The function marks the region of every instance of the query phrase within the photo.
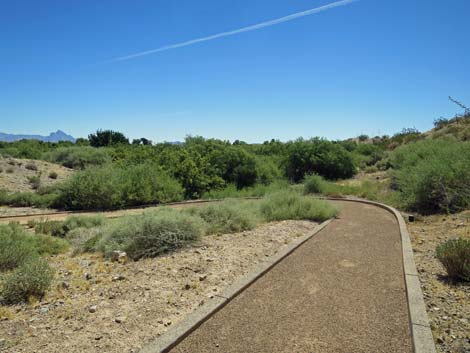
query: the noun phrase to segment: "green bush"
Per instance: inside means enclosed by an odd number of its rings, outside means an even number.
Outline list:
[[[43,159],[50,162],[60,164],[66,167],[76,169],[83,169],[89,166],[97,166],[106,164],[112,161],[109,151],[103,148],[95,148],[87,146],[78,147],[77,145],[73,147],[61,147],[46,153],[42,157]]]
[[[252,229],[255,228],[260,221],[259,212],[256,205],[252,202],[246,201],[233,201],[225,201],[210,205],[199,207],[193,207],[184,211],[190,214],[201,217],[208,225],[207,230],[208,234],[219,234],[234,233]]]
[[[15,268],[22,264],[27,259],[38,255],[34,247],[34,243],[31,238],[21,226],[17,224],[11,224],[7,225],[0,225],[0,271],[10,270]]]
[[[447,139],[425,140],[399,147],[391,155],[390,162],[394,169],[392,186],[400,192],[402,203],[406,208],[423,213],[450,212],[456,212],[470,207],[470,142],[460,142],[452,138]]]
[[[4,302],[8,304],[14,304],[27,301],[31,297],[35,297],[41,299],[50,287],[54,276],[53,272],[46,261],[36,257],[27,260],[20,266],[5,276],[1,292]]]
[[[16,268],[29,258],[35,257],[38,255],[53,255],[65,252],[68,248],[68,244],[65,240],[47,235],[33,235],[28,233],[24,228],[17,224],[12,223],[7,225],[0,225],[0,271],[10,270]]]
[[[329,141],[316,138],[317,139],[306,140],[300,139],[293,142],[289,143],[287,148],[288,152],[285,162],[286,175],[292,180],[296,182],[301,181],[306,174],[316,173],[328,179],[342,179],[352,177],[356,172],[356,168],[351,153],[346,150],[341,144],[337,144]]]
[[[304,193],[307,194],[320,194],[325,192],[327,188],[327,183],[324,179],[324,178],[316,174],[313,174],[306,176],[304,180]]]
[[[291,185],[285,180],[281,179],[272,183],[268,185],[261,184],[257,184],[251,187],[239,189],[234,184],[230,184],[222,189],[218,189],[212,190],[208,192],[203,195],[203,199],[218,199],[231,198],[254,197],[262,197],[270,193],[281,190],[288,189]]]
[[[436,250],[436,256],[445,268],[450,278],[460,281],[470,281],[470,239],[459,238],[457,239],[450,240],[438,246]]]
[[[131,259],[137,260],[141,258],[155,257],[167,252],[173,251],[197,240],[203,235],[205,228],[205,224],[200,218],[186,214],[170,209],[164,209],[151,212],[146,212],[142,215],[125,217],[108,223],[101,227],[96,232],[95,239],[87,239],[89,245],[94,243],[93,250],[102,252],[107,255],[116,250],[125,251]]]
[[[55,255],[60,254],[66,252],[69,248],[69,244],[66,240],[62,239],[49,235],[39,234],[32,237],[33,246],[36,252],[40,255]]]
[[[261,212],[267,221],[296,220],[305,219],[315,221],[323,221],[335,217],[337,213],[337,211],[331,204],[324,201],[301,195],[288,191],[282,191],[271,195],[261,202]]]
[[[32,188],[35,190],[39,189],[41,182],[40,176],[29,176],[27,178]]]
[[[75,210],[115,209],[130,206],[148,204],[163,203],[182,200],[184,192],[180,184],[152,163],[146,163],[133,166],[122,167],[116,166],[98,167],[90,168],[76,173],[59,186],[59,197],[56,203],[57,207],[66,209]]]
[[[49,174],[49,178],[51,179],[55,179],[54,180],[58,178],[58,173],[54,171],[51,171]]]
[[[18,192],[10,194],[4,191],[0,191],[0,205],[7,205],[15,207],[28,207],[49,208],[54,206],[56,202],[58,195],[54,193],[45,194],[41,194],[33,192]]]
[[[86,216],[79,215],[75,216],[70,216],[64,221],[53,221],[48,220],[36,222],[32,222],[29,226],[34,227],[36,234],[46,234],[62,238],[66,236],[68,232],[77,228],[90,228],[99,226],[105,223],[106,218],[102,215],[98,215]]]

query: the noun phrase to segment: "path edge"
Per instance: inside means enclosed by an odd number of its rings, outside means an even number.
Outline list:
[[[187,315],[184,319],[171,329],[144,346],[138,353],[167,353],[201,325],[215,314],[256,281],[280,262],[330,224],[335,219],[329,219],[316,226],[311,232],[299,238],[291,244],[266,260],[257,265],[253,270],[232,284],[191,313]]]
[[[414,259],[410,235],[403,217],[398,210],[388,205],[373,201],[356,198],[344,198],[322,197],[322,199],[333,201],[340,201],[355,202],[372,205],[386,210],[395,216],[398,222],[401,240],[402,248],[403,269],[404,273],[409,317],[409,322],[412,336],[413,350],[414,353],[436,353],[436,349],[427,313],[420,282]]]

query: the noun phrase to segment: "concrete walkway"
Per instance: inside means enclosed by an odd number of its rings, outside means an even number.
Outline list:
[[[334,202],[341,210],[340,217],[290,255],[189,335],[173,349],[171,353],[186,352],[190,353],[217,352],[226,353],[279,352],[292,353],[351,352],[412,352],[412,347],[403,270],[399,229],[395,218],[385,210],[370,205],[342,202]]]

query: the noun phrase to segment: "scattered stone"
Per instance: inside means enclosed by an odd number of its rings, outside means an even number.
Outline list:
[[[89,307],[88,310],[90,313],[95,313],[97,310],[97,306],[95,305],[93,305]]]
[[[85,272],[85,279],[87,280],[91,280],[92,279],[92,275],[91,274],[87,272],[86,274]]]
[[[191,285],[190,284],[186,284],[184,287],[185,290],[189,290],[191,287]]]
[[[121,281],[125,279],[126,278],[122,275],[120,274],[116,276],[113,276],[112,281]]]
[[[128,257],[126,252],[120,251],[113,251],[110,257],[112,261],[122,263],[120,264],[124,264],[128,262]]]
[[[63,281],[61,284],[62,288],[64,289],[68,289],[70,288],[70,284],[66,281]]]
[[[124,323],[126,321],[126,317],[124,316],[119,316],[115,318],[115,322],[119,324]]]
[[[40,308],[39,311],[43,314],[48,313],[49,311],[49,306],[44,306]]]

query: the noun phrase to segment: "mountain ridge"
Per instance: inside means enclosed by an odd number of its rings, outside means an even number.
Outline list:
[[[17,134],[12,134],[4,133],[0,132],[0,141],[5,142],[11,142],[18,141],[24,139],[33,140],[37,140],[47,142],[52,142],[67,141],[74,142],[77,140],[72,136],[59,129],[55,132],[51,132],[48,136],[37,135]]]

